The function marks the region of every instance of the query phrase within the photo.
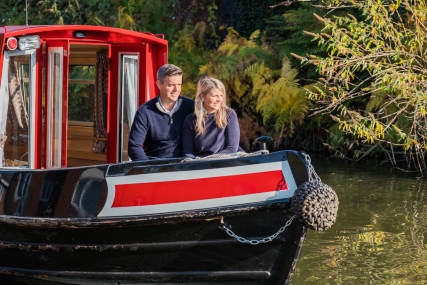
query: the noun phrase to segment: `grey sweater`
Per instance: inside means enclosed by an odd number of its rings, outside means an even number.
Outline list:
[[[205,131],[204,135],[197,135],[195,124],[196,122],[196,115],[193,113],[188,115],[185,120],[184,123],[182,138],[183,146],[183,153],[184,157],[194,158],[197,156],[202,157],[218,153],[224,154],[229,153],[234,153],[238,151],[240,136],[240,131],[237,116],[235,112],[229,108],[227,110],[227,126],[222,129],[218,128],[215,122],[214,114],[208,114],[206,122]]]

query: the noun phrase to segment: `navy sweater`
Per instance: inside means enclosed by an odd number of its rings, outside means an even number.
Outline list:
[[[179,96],[182,102],[178,110],[171,117],[167,114],[160,111],[156,106],[158,97],[154,98],[140,106],[136,112],[129,136],[128,151],[128,155],[133,161],[157,158],[161,158],[182,157],[182,131],[183,123],[187,115],[194,111],[194,100]]]
[[[196,115],[193,113],[187,116],[184,122],[184,127],[182,139],[183,139],[183,154],[185,157],[194,158],[197,156],[202,157],[218,153],[224,154],[229,153],[234,153],[238,151],[240,138],[240,131],[237,116],[235,112],[229,108],[227,110],[227,126],[222,129],[218,128],[215,122],[214,113],[207,115],[205,130],[204,135],[197,135],[195,123],[196,123]]]

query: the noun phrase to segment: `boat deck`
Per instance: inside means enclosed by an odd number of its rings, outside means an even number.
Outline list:
[[[87,126],[69,125],[68,129],[69,133],[68,140],[68,166],[72,167],[77,166],[83,166],[99,164],[105,164],[107,160],[106,159],[106,153],[101,153],[93,152],[92,149],[94,140],[107,140],[104,138],[95,138],[93,134],[93,129],[91,126]]]

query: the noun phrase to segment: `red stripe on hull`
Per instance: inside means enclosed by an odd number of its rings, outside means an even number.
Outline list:
[[[115,186],[115,196],[112,207],[144,206],[153,205],[195,201],[200,200],[231,197],[236,196],[254,194],[279,190],[286,190],[288,189],[281,170],[267,172],[218,177],[183,180],[175,181],[123,184]]]

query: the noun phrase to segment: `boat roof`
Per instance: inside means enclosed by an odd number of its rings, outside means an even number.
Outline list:
[[[163,43],[165,42],[163,34],[155,34],[147,32],[139,32],[118,28],[103,26],[81,25],[22,25],[18,26],[0,26],[0,36],[2,35],[6,38],[14,36],[31,35],[43,35],[50,38],[54,37],[63,39],[68,38],[70,39],[75,38],[74,32],[81,31],[92,34],[109,34],[112,41],[124,42],[129,40],[130,38],[141,39],[145,42],[152,42]]]

